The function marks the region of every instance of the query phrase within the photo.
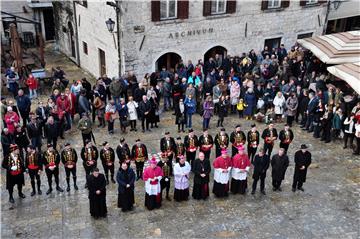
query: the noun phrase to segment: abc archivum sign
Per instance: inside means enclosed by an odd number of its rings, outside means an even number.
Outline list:
[[[170,33],[169,32],[168,38],[170,39],[183,38],[192,36],[196,36],[201,35],[210,34],[214,32],[214,29],[212,28],[202,28],[204,29],[190,30],[180,32]]]

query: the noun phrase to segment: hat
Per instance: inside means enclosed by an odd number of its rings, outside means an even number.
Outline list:
[[[181,137],[180,136],[175,139],[180,140],[181,140]]]
[[[50,144],[47,144],[48,149],[49,148],[53,147],[53,145],[49,143]]]
[[[68,142],[66,142],[64,146],[67,147],[65,146],[69,146],[72,145]]]
[[[194,130],[192,128],[187,131],[190,133],[194,131]]]
[[[140,139],[136,139],[135,142],[140,142],[141,140]]]
[[[308,148],[306,144],[302,144],[300,148],[303,149],[307,149]]]
[[[203,131],[204,132],[208,131],[208,129],[206,128],[204,128]]]
[[[169,135],[171,133],[168,131],[164,133],[166,134],[164,135]]]
[[[91,171],[94,172],[99,172],[99,169],[97,168],[95,168]]]
[[[91,140],[87,139],[85,140],[85,144],[87,144],[91,142]]]
[[[227,154],[227,150],[226,149],[222,149],[221,152],[221,154]]]
[[[242,126],[239,124],[238,125],[237,124],[235,128],[238,128]]]
[[[103,146],[107,145],[109,143],[106,141],[104,141],[102,145]]]
[[[287,127],[285,126],[290,126],[286,123],[284,126]]]
[[[225,128],[221,128],[220,131],[226,131]]]
[[[125,138],[121,137],[123,138],[120,138],[120,142],[122,143],[125,142]]]
[[[157,164],[157,162],[154,156],[153,156],[149,162],[151,164]]]
[[[256,127],[256,124],[252,124],[251,127],[252,128]]]
[[[11,152],[17,150],[18,148],[19,147],[15,144],[11,144],[10,146],[10,150]]]

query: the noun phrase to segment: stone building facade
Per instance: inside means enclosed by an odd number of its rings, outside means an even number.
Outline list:
[[[139,79],[146,73],[156,71],[162,66],[173,67],[175,61],[181,58],[186,63],[188,59],[195,63],[200,59],[205,59],[215,53],[226,54],[233,56],[247,52],[251,49],[262,50],[265,44],[271,47],[275,47],[282,43],[289,49],[299,37],[313,36],[322,34],[325,25],[327,6],[326,1],[309,0],[305,1],[234,1],[230,0],[200,1],[169,1],[120,1],[121,15],[120,21],[121,33],[121,59],[123,72],[133,70]],[[78,40],[80,60],[80,65],[94,75],[99,76],[102,69],[99,48],[105,53],[105,71],[110,76],[116,76],[118,67],[116,32],[112,34],[108,32],[105,22],[108,18],[116,19],[115,10],[104,2],[87,2],[86,8],[81,4],[74,4],[76,20],[78,24]],[[68,54],[69,52],[64,40],[60,40],[59,44],[62,51]],[[87,55],[82,43],[87,42]],[[65,14],[59,18],[69,18]],[[60,24],[66,24],[66,20]]]

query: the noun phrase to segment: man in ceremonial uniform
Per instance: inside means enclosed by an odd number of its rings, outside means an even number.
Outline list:
[[[287,154],[288,149],[291,142],[293,141],[294,137],[293,131],[290,128],[288,124],[285,124],[285,128],[284,129],[280,131],[279,136],[280,144],[280,148],[282,148],[286,151],[283,153]]]
[[[85,170],[86,174],[85,176],[87,177],[97,166],[98,152],[97,148],[94,146],[92,144],[91,140],[87,139],[85,143],[86,144],[85,147],[82,148],[81,153],[81,157],[83,161],[83,166]],[[87,182],[85,185],[85,188],[87,188]]]
[[[184,156],[185,152],[185,147],[183,142],[182,141],[181,137],[177,137],[176,141],[175,150],[175,157],[176,163],[178,162],[181,156]]]
[[[2,167],[7,170],[6,175],[6,187],[9,193],[9,201],[10,203],[14,203],[13,192],[13,188],[16,184],[18,189],[18,194],[20,198],[25,198],[25,196],[22,192],[22,188],[25,184],[24,179],[24,173],[25,169],[23,164],[23,160],[21,158],[19,150],[16,144],[11,144],[10,147],[10,154],[5,157],[2,164]]]
[[[254,168],[253,175],[253,180],[252,190],[251,194],[255,194],[256,189],[258,180],[260,179],[260,190],[263,195],[266,195],[265,190],[265,184],[266,172],[269,166],[270,162],[270,158],[267,154],[266,156],[264,149],[260,148],[258,153],[255,157],[253,163]]]
[[[114,176],[114,169],[115,157],[115,153],[113,149],[112,149],[107,141],[106,141],[101,145],[103,145],[103,149],[100,150],[100,159],[101,159],[105,174],[106,179],[106,183],[108,186],[109,182],[109,172],[110,170],[111,178],[111,182],[114,183],[115,183]]]
[[[132,153],[132,159],[135,160],[136,167],[136,171],[137,179],[138,180],[143,177],[142,176],[143,173],[144,163],[147,159],[148,161],[148,154],[147,147],[142,143],[140,139],[138,139],[137,138],[136,143],[132,148],[131,155]]]
[[[224,197],[228,196],[229,186],[229,179],[232,166],[232,161],[227,152],[224,148],[221,152],[221,156],[217,157],[213,162],[214,172],[214,181],[213,192],[216,196],[217,197]]]
[[[61,162],[63,163],[65,170],[67,186],[66,191],[69,192],[70,190],[70,175],[71,173],[73,177],[74,189],[78,191],[78,187],[76,183],[77,176],[76,175],[76,166],[78,159],[77,153],[74,148],[72,148],[70,143],[68,142],[67,142],[64,147],[63,151],[61,153]]]
[[[170,137],[170,132],[166,132],[165,135],[165,137],[161,138],[160,143],[160,149],[162,153],[168,157],[167,163],[170,168],[170,174],[171,176],[173,172],[172,162],[175,150],[175,145],[176,147],[175,141],[173,137]]]
[[[149,161],[150,165],[144,170],[143,179],[145,182],[145,192],[146,190],[145,199],[145,206],[146,206],[148,210],[152,210],[155,208],[160,208],[161,206],[162,199],[161,194],[161,187],[160,182],[163,176],[163,172],[162,170],[157,164],[155,157],[151,157],[153,158]]]
[[[166,189],[166,199],[171,202],[171,198],[169,196],[170,184],[171,176],[170,171],[170,167],[167,162],[169,160],[167,155],[166,152],[161,154],[161,161],[158,162],[157,166],[158,166],[162,169],[163,173],[163,176],[160,182],[161,188],[161,194],[164,189]]]
[[[257,131],[255,123],[251,125],[251,130],[249,131],[247,135],[248,143],[247,149],[248,151],[248,156],[251,160],[251,164],[253,161],[255,156],[260,140],[260,133]]]
[[[232,132],[230,136],[230,141],[232,144],[232,157],[234,157],[238,150],[238,147],[242,146],[240,145],[245,145],[246,141],[246,136],[244,132],[242,131],[241,130],[241,125],[237,125],[235,129],[236,130]]]
[[[227,150],[227,148],[229,144],[229,137],[227,133],[225,132],[225,128],[221,128],[220,132],[216,135],[214,140],[215,142],[216,154],[216,158],[220,156],[222,150]]]
[[[289,164],[289,159],[287,155],[285,153],[285,149],[281,148],[280,148],[278,154],[273,155],[272,160],[271,158],[272,174],[272,179],[273,191],[282,191],[280,187],[282,181],[285,177],[285,175],[287,168]]]
[[[41,158],[39,153],[37,152],[35,147],[31,145],[27,147],[25,163],[25,167],[30,177],[31,182],[32,190],[31,196],[34,196],[36,194],[35,183],[35,179],[36,177],[38,193],[40,196],[42,193],[41,188],[40,190],[41,185],[40,174],[42,170]]]
[[[128,164],[128,168],[130,165],[130,159],[131,159],[130,155],[131,155],[129,146],[128,145],[125,141],[125,138],[121,138],[120,141],[120,142],[116,149],[116,153],[119,160],[120,166],[124,161]]]
[[[49,187],[48,191],[46,193],[48,196],[52,191],[52,177],[53,175],[55,180],[56,186],[56,190],[63,193],[63,189],[59,186],[59,170],[60,156],[57,150],[53,148],[53,144],[49,144],[47,145],[47,149],[43,154],[43,158],[42,156],[43,162],[44,167],[45,165],[45,171],[47,176]]]
[[[237,149],[238,153],[232,158],[232,173],[231,188],[231,192],[235,194],[239,193],[241,194],[245,194],[247,187],[247,176],[249,172],[251,163],[247,155],[244,151],[244,146],[240,145]]]
[[[184,144],[186,151],[186,159],[189,163],[190,161],[190,165],[193,165],[193,161],[195,160],[197,147],[198,147],[198,139],[196,135],[194,135],[194,133],[193,129],[189,129],[189,133],[184,139]]]
[[[270,158],[274,144],[274,141],[278,138],[277,131],[274,127],[274,125],[271,121],[270,123],[269,121],[268,126],[266,129],[265,128],[262,134],[262,138],[264,139],[264,153],[268,155]]]
[[[292,191],[295,192],[297,188],[299,190],[304,191],[303,187],[302,186],[306,179],[307,170],[311,163],[311,157],[312,157],[311,153],[307,150],[307,146],[304,144],[302,144],[300,150],[296,151],[294,159],[295,163],[294,177],[293,178]]]
[[[205,159],[210,160],[210,156],[211,150],[213,146],[213,140],[212,136],[208,134],[208,130],[206,129],[203,130],[203,136],[202,134],[199,138],[199,142],[200,152],[204,153]]]

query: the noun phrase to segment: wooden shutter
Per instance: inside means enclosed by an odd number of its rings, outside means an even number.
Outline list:
[[[205,0],[203,2],[203,16],[210,16],[211,14],[211,1]]]
[[[290,3],[290,1],[288,0],[281,0],[281,8],[285,8],[289,7]]]
[[[178,10],[177,14],[179,19],[188,19],[189,15],[189,1],[187,0],[178,0],[177,5],[178,3],[177,8],[177,12]]]
[[[226,13],[227,13],[231,14],[236,12],[236,0],[227,0],[226,5]]]
[[[156,0],[158,1],[151,1],[151,7],[152,21],[160,21],[160,1]]]
[[[261,10],[267,10],[268,8],[268,1],[266,0],[262,0],[261,5]]]
[[[306,2],[308,1],[304,0],[300,0],[300,6],[306,6]]]

